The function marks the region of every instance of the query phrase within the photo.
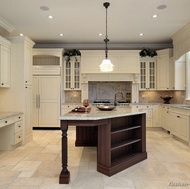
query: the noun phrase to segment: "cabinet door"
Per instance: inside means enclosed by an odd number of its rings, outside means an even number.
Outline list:
[[[0,45],[0,87],[10,87],[10,49],[2,45]]]
[[[64,84],[65,82],[65,87],[63,88],[67,89],[71,89],[72,87],[71,83],[72,85],[72,66],[71,61],[65,61],[64,65],[65,63],[65,70],[64,74],[65,72],[64,76],[65,74],[65,79]]]
[[[27,139],[30,140],[32,136],[32,86],[25,86],[25,124],[24,126],[25,138],[27,138],[26,141]]]
[[[162,118],[161,116],[162,121],[161,124],[162,122],[161,126],[165,129],[169,131],[170,131],[170,114],[169,110],[165,109],[163,109],[162,112]]]
[[[32,97],[33,101],[33,112],[32,112],[33,114],[32,119],[33,117],[32,121],[33,119],[33,127],[37,127],[39,126],[38,122],[39,116],[38,117],[39,113],[39,107],[38,109],[39,105],[39,89],[38,80],[38,76],[33,76],[33,80],[32,83],[33,83],[32,87],[33,99]]]
[[[31,85],[32,83],[32,61],[33,63],[32,49],[31,47],[25,46],[25,53],[24,60],[25,58],[24,63],[24,67],[25,71],[24,74],[25,74],[24,76],[25,80],[25,84]]]
[[[157,51],[158,56],[157,57],[157,90],[169,90],[173,89],[172,83],[171,85],[170,83],[170,74],[171,69],[170,65],[171,61],[170,60],[172,52],[172,49],[167,49],[163,50]]]
[[[72,58],[69,60],[64,61],[64,89],[67,90],[80,90],[80,62],[78,57],[74,57],[74,59]]]
[[[181,138],[186,141],[189,142],[189,117],[187,116],[179,115],[180,123],[180,131],[179,135],[180,133],[180,138]]]
[[[140,71],[141,75],[140,78],[141,82],[140,80],[140,89],[143,90],[152,90],[156,89],[156,62],[154,61],[141,61],[140,64],[140,68],[141,66]]]
[[[175,64],[175,72],[174,76],[175,74],[175,80],[174,78],[175,84],[175,90],[185,90],[185,75],[186,77],[185,70],[185,60],[184,62],[180,61],[176,61]]]
[[[176,113],[171,113],[172,120],[171,125],[171,130],[172,134],[173,134],[178,137],[188,142],[189,142],[189,117],[187,116]]]
[[[40,103],[39,108],[39,127],[59,127],[60,125],[59,116],[60,118],[60,77],[58,76],[40,76],[39,79],[39,99]]]
[[[72,67],[73,70],[72,74],[73,78],[72,76],[73,87],[75,90],[80,89],[80,62],[76,60],[76,61],[73,62],[73,69]]]
[[[170,116],[171,114],[171,130],[172,134],[173,134],[179,137],[180,133],[179,135],[180,131],[180,120],[178,116],[178,114],[171,112]]]

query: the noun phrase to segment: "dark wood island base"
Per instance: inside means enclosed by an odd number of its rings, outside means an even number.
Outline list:
[[[146,144],[146,113],[138,113],[136,114],[113,117],[114,118],[91,120],[84,120],[79,119],[75,120],[61,120],[62,140],[62,170],[60,174],[59,181],[60,184],[68,184],[70,180],[70,173],[67,168],[68,158],[67,135],[68,125],[76,125],[76,127],[97,127],[98,138],[97,145],[97,171],[108,176],[111,176],[125,169],[146,159],[147,159]]]

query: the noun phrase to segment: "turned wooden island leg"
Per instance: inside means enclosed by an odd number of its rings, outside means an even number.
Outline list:
[[[61,121],[62,138],[62,170],[59,177],[59,183],[62,184],[68,184],[70,180],[70,173],[68,169],[67,170],[68,164],[68,153],[67,134],[68,126],[67,121]]]

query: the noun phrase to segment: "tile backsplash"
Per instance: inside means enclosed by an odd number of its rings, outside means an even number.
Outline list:
[[[185,91],[139,91],[139,102],[142,103],[163,103],[164,101],[159,97],[169,96],[173,96],[173,97],[170,101],[171,104],[181,104],[185,103]]]
[[[88,91],[89,97],[90,102],[93,102],[95,100],[109,100],[113,101],[114,99],[115,94],[119,91],[123,92],[124,96],[127,93],[131,93],[131,82],[89,82],[89,87]],[[159,97],[167,96],[165,95],[172,96],[173,96],[173,100],[172,98],[170,102],[172,104],[190,104],[190,102],[189,101],[185,101],[185,91],[139,91],[139,103],[163,103],[164,101]],[[65,104],[66,103],[81,103],[81,91],[73,90],[75,91],[64,91]],[[120,97],[122,96],[118,95],[118,99],[122,98]]]
[[[124,101],[126,97],[126,93],[130,93],[131,95],[131,82],[101,82],[93,81],[88,83],[88,95],[90,102],[93,102],[95,100],[108,100],[113,101],[116,93],[119,91],[121,91],[122,92],[124,96]],[[118,99],[122,99],[122,96],[120,95],[118,95]]]

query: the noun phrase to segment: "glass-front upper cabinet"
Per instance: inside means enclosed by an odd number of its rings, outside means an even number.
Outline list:
[[[72,57],[65,57],[64,64],[64,90],[80,90],[80,56],[76,56]]]
[[[140,89],[143,90],[155,90],[156,88],[156,59],[154,58],[146,59],[148,58],[142,58],[140,62]]]

